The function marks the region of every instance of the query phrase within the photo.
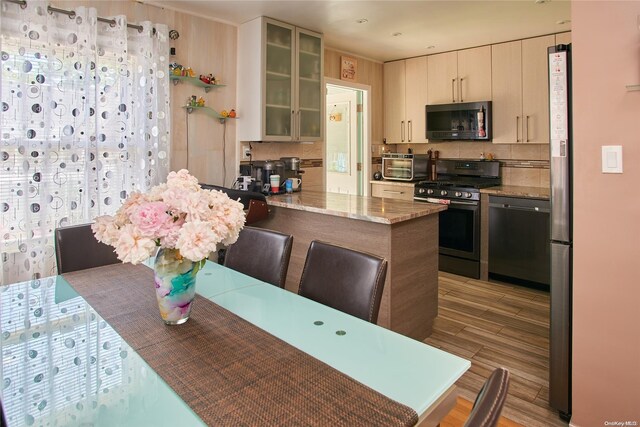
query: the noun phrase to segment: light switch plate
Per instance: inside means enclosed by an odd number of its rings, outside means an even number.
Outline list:
[[[623,173],[623,165],[622,150],[622,146],[602,146],[602,173]]]
[[[248,147],[243,147],[243,160],[249,160],[251,155],[251,149]]]

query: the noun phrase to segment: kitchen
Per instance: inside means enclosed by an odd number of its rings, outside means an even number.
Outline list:
[[[624,86],[636,84],[637,72],[637,54],[616,70],[603,70],[598,59],[586,52],[586,46],[597,46],[599,54],[618,64],[622,59],[609,47],[623,40],[629,47],[637,33],[631,31],[625,16],[633,16],[634,23],[639,10],[635,2],[594,2],[590,4],[571,3],[572,41],[577,46],[574,73],[575,136],[585,148],[576,154],[576,227],[575,238],[580,244],[575,263],[575,278],[582,286],[574,296],[574,350],[579,357],[574,358],[574,425],[600,425],[603,420],[638,419],[631,403],[637,400],[637,391],[631,386],[633,375],[625,379],[626,370],[638,365],[630,355],[613,355],[592,349],[600,342],[610,348],[634,336],[631,317],[601,319],[597,325],[589,317],[600,310],[598,304],[606,300],[609,307],[618,306],[621,313],[631,313],[627,306],[637,293],[631,287],[631,271],[615,269],[609,258],[618,254],[624,262],[633,265],[628,253],[603,241],[624,242],[637,228],[634,221],[636,210],[633,206],[615,214],[620,224],[613,224],[606,233],[600,222],[612,214],[603,206],[593,206],[585,184],[595,179],[601,194],[606,194],[605,185],[611,181],[611,175],[600,175],[600,146],[610,139],[596,124],[606,117],[608,130],[625,128],[622,124],[634,120],[628,111],[637,111],[638,103],[634,93],[625,91]],[[236,88],[242,84],[237,67],[237,26],[209,20],[202,16],[218,17],[216,13],[183,13],[171,10],[169,4],[162,4],[164,9],[134,2],[125,4],[97,4],[102,15],[126,13],[131,20],[163,21],[172,24],[182,36],[173,43],[180,61],[198,70],[210,70],[218,74],[227,88],[220,88],[209,100],[218,111],[236,106]],[[173,112],[173,141],[171,160],[173,169],[184,167],[189,158],[189,168],[204,182],[230,184],[237,176],[235,169],[248,142],[233,147],[241,120],[231,121],[224,127],[203,115],[192,114],[190,122],[185,121],[185,113],[176,107]],[[490,153],[502,163],[502,184],[538,187],[548,186],[548,145],[500,145],[489,143],[452,142],[433,144],[442,157],[457,159],[479,158],[481,153]],[[372,147],[377,162],[383,150],[404,152],[411,147],[416,154],[425,154],[432,145],[386,145],[382,143],[384,136],[384,65],[364,53],[354,56],[358,62],[358,83],[371,85],[372,111]],[[299,157],[304,171],[302,190],[323,189],[323,146],[321,142],[310,143],[251,143],[252,156],[258,160]],[[330,47],[325,37],[325,77],[339,78],[341,52]],[[610,277],[617,278],[616,297],[604,292],[598,284]],[[173,100],[185,99],[194,92],[186,85],[177,85],[172,90]],[[637,180],[637,172],[630,167],[617,183],[616,190]],[[594,372],[594,368],[603,365],[607,361],[607,368],[618,385],[610,384],[604,373]],[[629,135],[620,131],[612,135],[611,144],[630,142]],[[612,75],[610,84],[600,84],[593,69]],[[602,100],[598,113],[585,106]],[[621,91],[619,98],[611,99],[606,93]],[[599,217],[582,213],[595,210]],[[637,155],[630,146],[626,155]],[[609,253],[603,254],[600,246],[606,246]],[[612,328],[621,331],[609,337]],[[625,105],[623,111],[616,106],[621,102]],[[174,8],[185,9],[178,1]],[[468,46],[453,46],[450,51]],[[244,112],[238,110],[239,120]],[[410,57],[404,54],[395,59]],[[597,272],[591,267],[598,264]]]

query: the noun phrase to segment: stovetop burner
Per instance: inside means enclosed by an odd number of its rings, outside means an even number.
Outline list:
[[[478,202],[480,198],[480,189],[500,185],[501,181],[499,174],[499,161],[459,160],[444,159],[437,162],[437,181],[421,181],[415,185],[414,199],[438,202],[445,200],[464,200]]]

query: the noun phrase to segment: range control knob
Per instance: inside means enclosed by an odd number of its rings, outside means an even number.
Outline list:
[[[455,192],[455,196],[458,197],[462,197],[462,194],[464,193],[460,192]]]
[[[423,194],[426,190],[422,188],[419,188],[418,191],[419,194]]]
[[[472,197],[472,193],[468,192],[465,192],[465,196],[466,198],[470,198]]]
[[[434,190],[432,189],[428,189],[427,192],[427,194],[433,194],[434,192]]]
[[[449,193],[445,190],[441,190],[440,195],[445,196]]]

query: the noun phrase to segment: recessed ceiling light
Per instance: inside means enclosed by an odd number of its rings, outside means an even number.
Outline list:
[[[397,37],[402,35],[402,33],[400,32],[395,32],[391,34],[393,37]]]
[[[357,19],[355,22],[359,24],[363,24],[368,22],[368,19],[364,18],[360,18],[362,19]]]
[[[430,45],[425,48],[427,49],[433,49],[436,47],[434,45]]]
[[[567,19],[563,20],[560,20],[556,21],[556,24],[560,25],[567,24],[571,22],[571,20]]]
[[[551,0],[535,0],[535,3],[538,4],[543,4]]]

